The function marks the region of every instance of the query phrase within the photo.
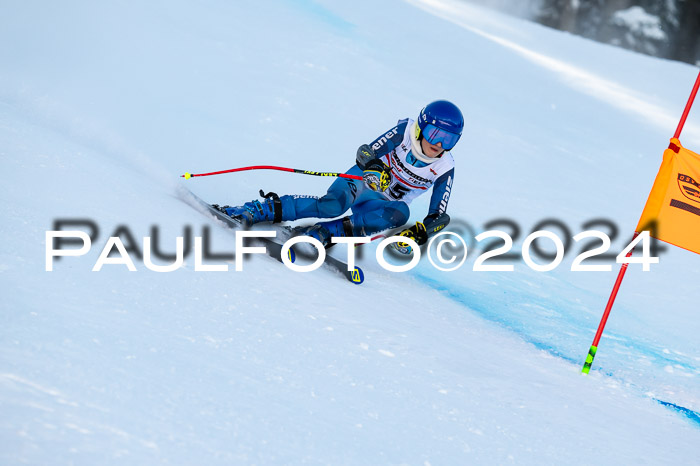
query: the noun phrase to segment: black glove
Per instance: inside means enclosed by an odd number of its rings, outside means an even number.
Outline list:
[[[379,159],[373,159],[366,164],[363,173],[363,180],[368,187],[374,191],[383,192],[388,188],[391,181],[391,172],[389,167]]]
[[[372,160],[377,158],[376,154],[372,148],[366,144],[362,144],[358,149],[356,155],[356,163],[363,171],[367,163]]]
[[[447,213],[435,214],[430,214],[424,218],[423,223],[425,226],[428,236],[430,237],[437,233],[446,227],[450,222],[450,218]]]

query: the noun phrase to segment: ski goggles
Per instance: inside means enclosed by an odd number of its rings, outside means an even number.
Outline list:
[[[461,135],[450,132],[437,127],[429,123],[422,131],[424,139],[431,144],[436,145],[434,144],[442,143],[442,148],[445,150],[450,150],[455,146]]]

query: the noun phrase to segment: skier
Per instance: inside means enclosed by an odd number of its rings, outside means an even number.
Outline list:
[[[433,188],[428,213],[424,220],[399,233],[416,241],[419,245],[427,242],[429,236],[445,227],[450,220],[446,212],[454,176],[454,160],[450,152],[461,136],[464,124],[462,114],[458,107],[446,100],[438,100],[429,104],[420,111],[417,121],[408,119],[399,120],[397,125],[369,144],[363,144],[357,149],[356,164],[345,173],[362,176],[363,181],[341,178],[335,179],[324,196],[264,194],[261,190],[262,201],[255,200],[236,207],[216,207],[231,217],[239,218],[249,225],[261,222],[273,222],[290,221],[309,217],[322,218],[340,217],[350,208],[352,215],[328,221],[323,221],[301,230],[302,234],[314,237],[326,247],[331,246],[331,237],[367,236],[380,231],[400,227],[409,220],[409,203],[418,196]],[[407,243],[392,243],[402,253],[409,254],[413,251]]]

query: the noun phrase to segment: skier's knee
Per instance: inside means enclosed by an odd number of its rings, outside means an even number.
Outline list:
[[[410,210],[407,204],[403,202],[398,202],[389,209],[386,210],[389,212],[389,221],[392,225],[392,227],[397,227],[405,224],[409,220],[410,214]]]
[[[333,193],[330,193],[318,199],[318,210],[322,217],[328,218],[340,216],[350,207],[347,201],[346,196]]]

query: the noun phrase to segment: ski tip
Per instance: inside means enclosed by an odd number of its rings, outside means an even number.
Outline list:
[[[288,250],[287,254],[288,260],[289,258],[290,263],[295,263],[296,259],[296,255],[293,249],[293,248],[290,247]]]
[[[356,266],[353,270],[348,272],[348,275],[351,282],[357,285],[363,284],[364,280],[364,273],[361,268],[357,267]]]

